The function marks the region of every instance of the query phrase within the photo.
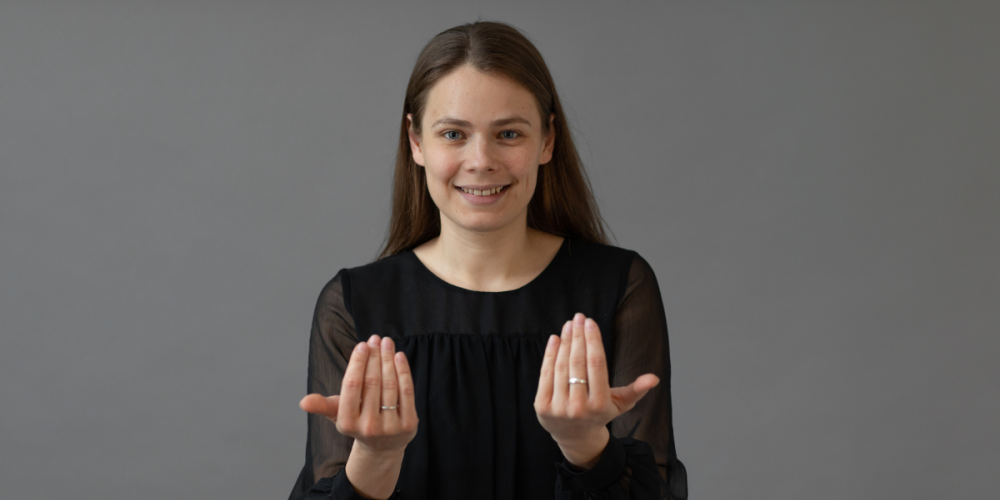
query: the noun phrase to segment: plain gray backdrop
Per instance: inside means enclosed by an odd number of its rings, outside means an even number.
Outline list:
[[[1000,498],[1000,16],[999,2],[523,2],[0,1],[0,498],[285,498],[304,462],[306,417],[296,404],[305,392],[307,342],[313,306],[321,288],[339,269],[371,262],[386,232],[392,167],[405,86],[418,52],[434,34],[479,19],[509,22],[527,33],[549,63],[602,210],[620,246],[639,251],[657,272],[670,327],[677,455],[688,467],[691,499]]]

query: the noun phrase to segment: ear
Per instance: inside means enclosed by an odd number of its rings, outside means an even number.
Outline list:
[[[417,165],[424,166],[424,159],[420,141],[420,135],[415,132],[413,124],[413,117],[411,113],[406,114],[407,122],[407,126],[408,136],[414,161]]]
[[[551,114],[549,118],[549,132],[545,138],[541,157],[539,163],[542,165],[549,163],[553,157],[554,144],[556,133],[554,126],[555,115]]]

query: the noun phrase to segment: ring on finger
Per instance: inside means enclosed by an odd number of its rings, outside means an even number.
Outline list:
[[[571,384],[587,384],[587,380],[582,378],[570,377],[568,383]]]
[[[397,409],[398,405],[393,405],[391,406],[380,406],[380,409],[383,410],[393,410]]]

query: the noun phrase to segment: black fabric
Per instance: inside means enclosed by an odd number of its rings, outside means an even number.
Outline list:
[[[656,279],[650,266],[633,251],[567,239],[546,269],[527,285],[508,292],[478,292],[455,287],[432,274],[410,250],[362,267],[342,270],[324,287],[317,302],[310,340],[308,393],[337,394],[353,346],[374,334],[393,338],[399,350],[407,354],[413,373],[419,425],[417,435],[407,447],[395,497],[410,499],[687,499],[686,472],[676,455],[672,433],[669,350],[665,317]],[[539,424],[533,406],[545,343],[578,311],[597,321],[603,336],[612,386],[626,385],[643,373],[656,373],[662,381],[635,408],[608,424],[612,437],[597,467],[580,473],[566,463],[551,436]],[[337,432],[334,424],[324,417],[309,415],[305,464],[289,498],[357,498],[342,471],[353,441]]]

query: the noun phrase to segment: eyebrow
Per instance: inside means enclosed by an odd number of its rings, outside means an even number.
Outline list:
[[[514,123],[521,123],[529,126],[532,124],[526,119],[517,115],[508,117],[495,120],[490,123],[490,128],[500,127]],[[431,128],[435,127],[440,124],[446,124],[460,127],[473,128],[470,122],[456,118],[446,116],[434,122],[431,126]]]

